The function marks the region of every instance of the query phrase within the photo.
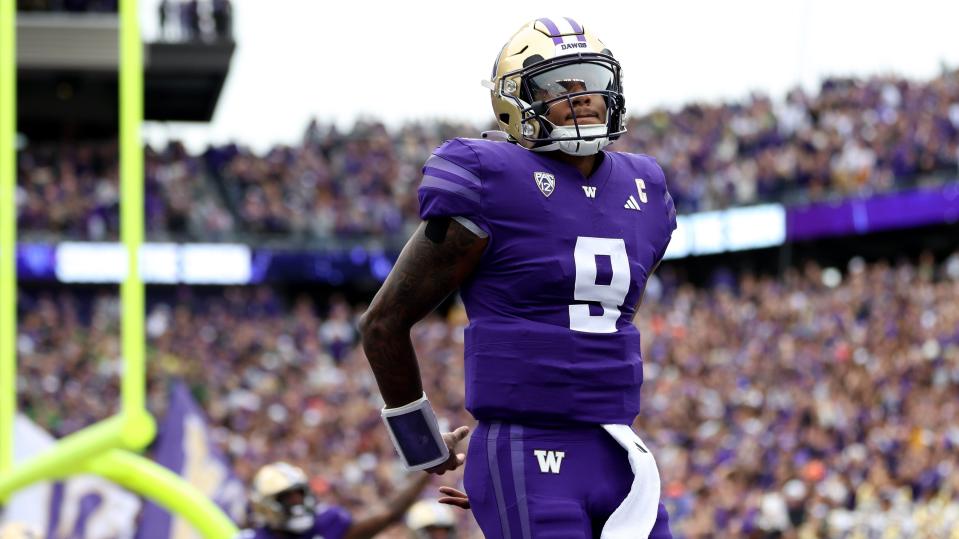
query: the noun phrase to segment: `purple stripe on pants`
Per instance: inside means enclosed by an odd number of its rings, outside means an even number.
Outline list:
[[[514,424],[510,426],[510,449],[512,464],[512,469],[515,485],[516,499],[518,508],[523,539],[531,539],[528,502],[526,493],[525,476],[523,430],[523,425]]]
[[[500,430],[500,423],[494,421],[491,425],[487,434],[487,456],[499,513],[503,536],[506,539],[510,539],[509,521],[504,498],[502,480],[499,468],[497,456],[497,440]]]
[[[547,18],[540,18],[539,22],[543,23],[551,34],[554,44],[559,44],[563,42],[560,32],[558,28],[554,22]]]

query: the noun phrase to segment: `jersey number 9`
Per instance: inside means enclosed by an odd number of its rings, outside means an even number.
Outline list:
[[[588,237],[579,236],[574,249],[575,278],[574,301],[598,302],[602,308],[602,314],[592,315],[588,304],[570,304],[569,308],[570,330],[591,333],[613,333],[617,331],[616,324],[621,314],[619,307],[624,304],[631,280],[629,264],[624,239]],[[611,269],[611,278],[609,284],[597,284],[598,269],[597,256],[609,257]]]

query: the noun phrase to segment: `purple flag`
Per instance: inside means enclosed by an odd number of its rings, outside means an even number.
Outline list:
[[[142,504],[137,496],[103,478],[92,475],[77,475],[58,482],[39,482],[17,492],[6,502],[0,520],[0,527],[7,523],[14,522],[27,526],[32,532],[46,539],[131,539],[135,535],[136,519]],[[18,463],[47,450],[54,444],[55,439],[25,416],[17,415],[14,421],[14,459]]]
[[[170,404],[163,422],[159,427],[153,455],[155,461],[178,474],[215,502],[237,523],[241,520],[245,512],[246,496],[243,484],[235,475],[224,457],[213,442],[206,418],[182,381],[178,381],[173,384],[170,397]],[[151,502],[146,502],[137,535],[138,539],[184,539],[200,537],[183,518],[174,518],[164,509]]]

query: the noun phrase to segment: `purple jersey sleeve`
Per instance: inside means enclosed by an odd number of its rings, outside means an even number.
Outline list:
[[[459,139],[452,139],[440,146],[425,163],[423,169],[423,178],[418,191],[421,218],[425,220],[438,217],[465,217],[489,235],[490,228],[482,214],[483,198],[483,187],[480,161],[474,149]]]
[[[313,528],[300,534],[274,531],[265,527],[243,530],[236,539],[312,539],[318,536],[327,539],[342,539],[347,533],[353,522],[352,516],[346,509],[336,506],[322,506],[317,510]]]
[[[666,184],[665,175],[661,167],[653,160],[653,176],[656,180],[655,185],[662,190],[662,200],[665,219],[662,225],[662,231],[660,235],[661,241],[661,245],[658,250],[658,255],[656,259],[656,263],[662,260],[670,242],[673,231],[677,228],[676,211],[674,202],[669,192]]]
[[[314,529],[314,533],[319,534],[325,539],[340,539],[346,535],[353,522],[353,518],[347,510],[341,507],[335,506],[326,506],[317,511]]]

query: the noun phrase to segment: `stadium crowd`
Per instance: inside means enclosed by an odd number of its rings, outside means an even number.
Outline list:
[[[878,539],[896,537],[959,539],[959,266],[959,251],[938,264],[929,256],[894,264],[853,259],[844,273],[810,264],[777,278],[747,274],[709,289],[679,283],[668,267],[650,284],[638,324],[644,336],[645,378],[642,413],[636,426],[656,452],[675,537],[689,539],[713,537]],[[356,337],[355,322],[364,305],[350,305],[338,296],[321,302],[304,295],[287,301],[267,287],[205,288],[154,289],[149,300],[150,407],[162,416],[166,386],[175,376],[186,380],[209,415],[217,439],[242,478],[248,481],[258,466],[277,459],[287,459],[308,469],[321,499],[357,509],[374,503],[404,477],[379,417],[380,397]],[[118,299],[112,292],[66,289],[23,292],[20,304],[20,398],[22,410],[60,437],[113,412],[117,403],[119,359]],[[446,316],[434,315],[415,327],[414,336],[427,390],[436,409],[453,426],[473,423],[463,409],[462,344],[465,314],[455,305]]]
[[[117,240],[119,231],[119,193],[117,153],[116,143],[87,143],[67,147],[37,146],[18,154],[18,228],[29,234],[50,236],[59,239]],[[148,148],[145,155],[145,224],[148,236],[155,240],[171,238],[212,241],[226,237],[234,229],[234,218],[213,191],[211,185],[198,180],[204,167],[202,159],[190,156],[181,145],[172,144],[159,153]]]
[[[663,165],[679,212],[692,212],[767,201],[793,203],[895,190],[938,178],[955,179],[959,171],[959,69],[922,82],[893,77],[826,80],[814,96],[796,89],[779,102],[757,94],[738,102],[719,104],[691,104],[676,111],[659,110],[630,120],[629,130],[612,149],[650,154]],[[405,125],[393,131],[378,123],[358,122],[348,133],[313,121],[299,146],[277,146],[262,156],[237,145],[210,148],[202,155],[191,155],[179,146],[146,151],[151,236],[269,238],[302,243],[368,236],[405,238],[406,226],[417,221],[416,191],[423,162],[442,141],[457,136],[477,136],[485,127],[437,122]],[[20,154],[20,224],[22,231],[47,230],[51,223],[76,238],[104,239],[117,236],[115,143],[47,148],[28,147]],[[99,168],[90,169],[90,155],[98,156]],[[77,200],[74,193],[97,195]]]

